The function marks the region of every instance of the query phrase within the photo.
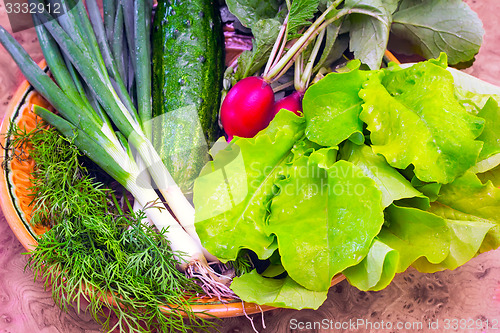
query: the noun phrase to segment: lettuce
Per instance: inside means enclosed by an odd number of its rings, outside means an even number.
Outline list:
[[[304,95],[303,104],[303,111],[307,124],[306,131],[308,139],[322,145],[329,146],[335,146],[348,139],[360,145],[365,139],[362,132],[363,124],[359,117],[361,110],[362,101],[358,94],[368,75],[367,72],[359,70],[360,62],[356,61],[352,66],[352,70],[344,73],[332,73],[327,75],[321,80],[309,88]]]
[[[350,64],[348,72],[330,74],[307,90],[303,103],[305,116],[301,117],[285,110],[280,111],[268,127],[253,138],[237,138],[217,152],[213,151],[213,160],[207,164],[195,183],[196,230],[204,247],[224,262],[243,259],[238,253],[251,253],[258,262],[255,269],[234,279],[231,287],[240,298],[246,301],[288,308],[318,308],[325,299],[333,277],[342,272],[351,284],[362,290],[379,290],[387,286],[397,274],[412,266],[424,273],[459,267],[479,253],[500,247],[500,159],[499,96],[489,84],[470,90],[466,75],[446,69],[446,56],[404,68],[398,66],[376,71],[361,71],[357,61]]]
[[[223,261],[235,260],[240,250],[244,248],[254,251],[262,259],[268,258],[275,250],[273,245],[274,236],[266,234],[264,229],[268,211],[266,207],[274,195],[274,183],[281,175],[288,159],[293,157],[292,148],[296,145],[297,140],[304,137],[305,123],[304,119],[289,112],[280,112],[270,126],[251,139],[235,138],[229,146],[215,155],[214,160],[208,163],[201,172],[194,185],[195,227],[204,247],[211,253]]]
[[[262,305],[268,305],[277,307],[298,309],[298,310],[306,308],[316,309],[327,299],[327,291],[311,291],[298,284],[289,277],[278,279],[267,278],[262,276],[254,270],[249,273],[243,274],[242,276],[234,278],[231,287],[238,296],[248,302],[252,302]]]
[[[361,169],[346,161],[339,161],[332,164],[328,155],[330,149],[321,149],[314,152],[308,157],[303,157],[293,162],[288,177],[278,183],[281,192],[272,200],[267,231],[277,236],[282,263],[291,278],[308,289],[317,291],[328,290],[333,276],[345,269],[360,262],[367,253],[373,239],[379,232],[384,222],[380,191],[373,180],[365,175]],[[299,176],[299,172],[308,173],[307,177]]]
[[[475,257],[488,233],[495,225],[488,220],[454,211],[450,208],[438,203],[432,203],[430,211],[424,211],[411,207],[399,207],[392,204],[386,211],[387,223],[376,238],[370,249],[369,253],[360,264],[346,269],[343,273],[351,284],[362,290],[379,290],[384,288],[389,284],[396,273],[403,272],[411,265],[420,271],[429,273],[447,269],[454,269]]]
[[[421,180],[427,182],[449,183],[462,174],[475,164],[482,147],[482,142],[475,140],[483,130],[484,120],[467,112],[454,96],[453,77],[442,67],[428,60],[428,62],[419,63],[409,68],[395,71],[381,71],[370,76],[360,93],[364,103],[360,118],[367,124],[374,153],[383,155],[391,166],[401,169],[407,168],[411,163],[414,167],[416,176]]]
[[[342,156],[344,158],[363,170],[364,173],[375,181],[382,194],[382,203],[384,208],[388,206],[395,201],[406,198],[413,198],[418,197],[422,202],[424,206],[429,206],[429,199],[416,189],[395,169],[388,164],[384,157],[374,153],[372,147],[365,145],[356,145],[351,143],[347,143],[343,145]]]

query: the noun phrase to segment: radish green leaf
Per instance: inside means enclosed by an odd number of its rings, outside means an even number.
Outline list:
[[[484,32],[481,22],[476,13],[470,9],[466,3],[461,0],[402,0],[398,11],[394,13],[391,31],[396,36],[411,43],[412,49],[406,50],[412,53],[417,52],[426,58],[438,57],[441,51],[448,54],[450,65],[468,61],[474,57],[479,50]]]

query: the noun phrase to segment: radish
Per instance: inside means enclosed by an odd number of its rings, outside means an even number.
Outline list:
[[[230,89],[223,102],[221,108],[220,116],[222,125],[228,137],[228,141],[232,140],[233,136],[236,136],[249,138],[254,136],[260,131],[267,127],[274,115],[272,112],[274,104],[274,93],[269,83],[259,77],[248,77],[239,81]]]
[[[281,109],[285,109],[294,112],[297,116],[302,116],[302,106],[303,92],[296,91],[291,94],[277,101],[276,102],[273,107],[273,118]]]

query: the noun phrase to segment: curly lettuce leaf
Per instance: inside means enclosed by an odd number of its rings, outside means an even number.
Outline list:
[[[307,308],[312,309],[317,309],[327,299],[327,291],[312,291],[305,288],[294,281],[288,276],[282,279],[267,278],[260,275],[254,270],[249,273],[243,274],[242,276],[234,278],[231,284],[231,289],[243,300],[261,305],[266,305],[284,308],[290,308],[299,310]]]
[[[429,198],[430,202],[433,202],[437,200],[439,192],[442,186],[442,184],[433,182],[434,183],[428,183],[420,181],[415,175],[411,179],[411,185],[415,187],[415,189],[416,189],[422,193],[428,198]]]
[[[431,213],[410,207],[400,207],[392,205],[386,209],[387,221],[373,244],[367,257],[359,264],[353,267],[346,269],[343,273],[351,284],[362,290],[380,290],[386,287],[392,280],[396,274],[404,271],[417,259],[423,257],[429,262],[438,263],[446,259],[449,253],[450,239],[448,227],[442,218]]]
[[[375,181],[382,193],[382,203],[384,208],[389,206],[392,202],[406,198],[418,198],[424,202],[422,206],[428,206],[429,200],[420,192],[414,188],[410,182],[403,177],[399,172],[388,164],[383,156],[375,154],[370,146],[364,145],[359,146],[351,143],[345,143],[342,149],[342,157],[362,169],[364,173]]]
[[[360,118],[367,124],[374,152],[383,155],[391,166],[405,170],[411,163],[415,168],[415,175],[421,180],[427,182],[447,183],[451,182],[475,164],[483,143],[475,140],[483,130],[484,120],[468,113],[454,96],[452,75],[434,61],[427,61],[408,68],[392,71],[382,71],[370,77],[359,94],[365,103]]]
[[[491,182],[483,184],[477,176],[471,172],[466,172],[463,176],[456,179],[453,183],[444,185],[441,190],[439,195],[438,202],[445,205],[462,212],[473,215],[500,223],[500,189],[495,187]]]
[[[350,64],[352,71],[341,73],[330,73],[321,80],[309,88],[306,92],[303,101],[303,112],[307,123],[306,134],[309,140],[325,146],[335,146],[348,139],[360,145],[364,141],[362,122],[359,118],[362,101],[358,94],[362,85],[367,79],[368,73],[364,71],[359,70],[360,63],[357,61]]]
[[[351,284],[362,290],[379,290],[385,288],[392,280],[395,274],[405,271],[410,265],[422,272],[434,272],[445,269],[454,269],[473,258],[479,250],[482,243],[489,230],[493,228],[494,224],[484,219],[455,211],[439,203],[433,203],[429,212],[409,207],[399,207],[392,204],[386,211],[387,223],[376,238],[367,256],[360,264],[346,269],[343,273]]]
[[[449,254],[444,260],[438,263],[434,262],[430,262],[427,258],[421,258],[411,265],[421,272],[426,272],[430,273],[446,269],[454,269],[464,264],[475,256],[478,251],[479,251],[485,237],[491,229],[495,227],[495,224],[488,220],[455,211],[451,208],[435,202],[431,207],[430,211],[435,214],[442,217],[448,226],[449,230],[450,240]]]
[[[500,154],[500,108],[497,102],[493,98],[489,98],[482,109],[478,112],[478,117],[485,119],[485,126],[483,131],[477,139],[484,143],[478,158],[478,163],[473,167],[472,171],[477,172],[485,172],[497,166],[500,162],[499,157],[494,155]]]
[[[295,160],[289,170],[288,177],[277,183],[279,190],[278,195],[272,200],[267,230],[277,237],[282,264],[293,280],[310,290],[323,291],[330,287],[332,277],[345,269],[360,262],[368,252],[369,246],[382,227],[383,221],[383,208],[381,204],[382,195],[375,182],[352,163],[343,160],[336,162],[331,148],[324,148]]]
[[[305,120],[289,111],[281,111],[266,129],[260,132],[253,138],[235,138],[228,147],[218,152],[214,159],[205,166],[194,184],[195,227],[204,247],[211,253],[224,261],[235,259],[240,249],[245,248],[252,250],[262,259],[270,256],[276,248],[272,245],[274,237],[267,234],[264,229],[268,203],[275,194],[273,190],[275,180],[283,173],[284,163],[293,156],[292,149],[298,140],[304,136]]]
[[[490,182],[496,187],[500,187],[500,166],[498,166],[485,172],[476,174],[476,176],[480,179],[483,184],[487,184],[485,183]]]
[[[368,255],[356,266],[350,267],[342,272],[350,284],[361,290],[367,291],[370,290],[380,290],[386,287],[393,279],[397,271],[400,253],[377,239],[376,238],[370,248]]]
[[[492,223],[496,226],[490,229],[483,242],[479,251],[484,252],[489,250],[498,248],[500,245],[500,189],[496,187],[489,181],[483,184],[477,175],[469,171],[461,177],[456,179],[453,183],[445,185],[441,189],[437,203],[444,205],[450,210],[448,216],[463,216],[459,220],[474,221],[478,219],[483,219],[479,221],[487,223]]]

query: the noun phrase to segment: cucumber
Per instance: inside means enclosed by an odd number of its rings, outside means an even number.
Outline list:
[[[222,133],[218,123],[218,116],[224,69],[224,41],[220,16],[217,5],[212,0],[159,0],[152,27],[152,73],[153,123],[153,142],[164,163],[183,192],[189,193],[196,177],[209,159],[208,149]]]

